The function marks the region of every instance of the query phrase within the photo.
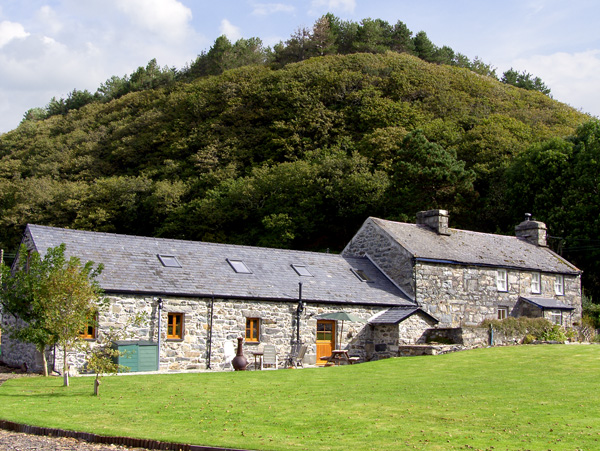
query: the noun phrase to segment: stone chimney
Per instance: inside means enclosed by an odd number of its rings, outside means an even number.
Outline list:
[[[531,220],[531,213],[525,213],[525,220],[515,227],[515,233],[517,237],[537,246],[546,247],[547,243],[546,239],[547,235],[547,228],[545,223],[533,220]]]
[[[429,210],[427,211],[421,211],[417,213],[416,220],[417,225],[425,225],[440,235],[450,235],[448,228],[449,219],[448,210]]]

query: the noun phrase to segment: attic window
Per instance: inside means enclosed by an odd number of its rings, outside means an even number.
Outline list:
[[[237,274],[238,273],[246,274],[250,274],[252,273],[250,270],[243,261],[239,260],[234,260],[226,259],[227,261]]]
[[[291,267],[295,270],[298,275],[303,276],[309,277],[313,277],[313,276],[305,265],[292,264]]]
[[[364,282],[368,282],[372,283],[373,281],[372,279],[367,276],[364,270],[351,269],[352,271],[360,281]]]
[[[157,256],[163,266],[168,267],[173,267],[180,268],[182,267],[175,255],[164,255],[158,254]]]

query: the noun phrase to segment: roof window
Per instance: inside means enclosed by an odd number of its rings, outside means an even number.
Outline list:
[[[236,273],[249,274],[253,273],[250,270],[242,260],[234,260],[226,259],[227,261]]]
[[[351,269],[351,270],[358,279],[363,282],[368,282],[372,283],[374,281],[368,276],[367,276],[364,270],[356,269]]]
[[[296,272],[299,276],[313,277],[313,276],[305,265],[293,264],[292,263],[292,267]]]
[[[167,255],[157,254],[157,256],[160,261],[164,267],[173,267],[180,268],[182,267],[175,255]]]

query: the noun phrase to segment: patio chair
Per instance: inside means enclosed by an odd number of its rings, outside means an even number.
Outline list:
[[[295,366],[295,360],[299,352],[301,345],[300,343],[293,343],[290,352],[287,357],[285,363],[285,367],[288,368]]]
[[[278,369],[278,362],[276,349],[274,345],[264,345],[263,350],[262,366],[261,369],[265,369],[268,365],[272,369]]]
[[[224,356],[223,369],[225,369],[228,365],[231,370],[234,370],[232,363],[233,358],[237,355],[235,351],[233,342],[229,341],[224,342],[223,350]]]
[[[306,344],[302,344],[299,349],[298,353],[295,357],[293,361],[293,366],[297,368],[298,366],[303,367],[303,359],[307,350],[308,346]]]

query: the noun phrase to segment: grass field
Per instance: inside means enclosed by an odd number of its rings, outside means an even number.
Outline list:
[[[313,450],[360,449],[396,450],[405,448],[434,450],[463,449],[600,450],[600,345],[550,345],[481,349],[439,356],[391,359],[351,366],[294,370],[107,377],[103,379],[100,398],[93,397],[93,378],[73,378],[71,387],[63,388],[61,378],[26,378],[11,380],[0,387],[0,418],[35,425],[91,432],[108,435],[122,435],[196,444],[266,450],[277,449],[309,449]]]

